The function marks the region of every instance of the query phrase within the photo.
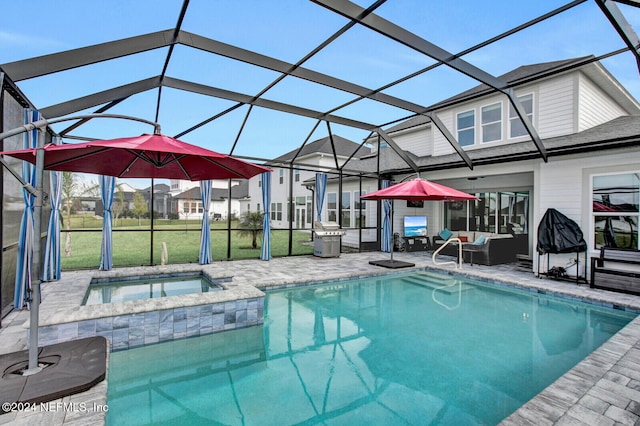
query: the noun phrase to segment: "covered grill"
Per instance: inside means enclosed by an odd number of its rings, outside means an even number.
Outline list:
[[[341,230],[338,223],[334,222],[326,222],[316,221],[314,231],[315,235],[314,250],[314,256],[323,257],[340,257],[341,237],[346,234],[346,231]]]

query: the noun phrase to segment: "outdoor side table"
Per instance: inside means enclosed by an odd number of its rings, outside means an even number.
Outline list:
[[[481,245],[467,244],[463,244],[462,250],[463,252],[463,259],[464,257],[464,253],[469,253],[470,265],[473,266],[473,253],[482,251],[483,247]]]

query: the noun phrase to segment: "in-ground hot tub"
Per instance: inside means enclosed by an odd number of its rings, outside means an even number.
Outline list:
[[[168,277],[164,275],[150,275],[142,277],[136,276],[132,277],[111,279],[97,278],[92,279],[83,301],[82,305],[91,305],[122,302],[175,296],[198,293],[205,293],[223,290],[222,282],[229,282],[231,278],[212,279],[201,273],[199,274],[173,275]]]
[[[235,283],[229,276],[216,275],[213,267],[204,268],[194,265],[177,265],[164,267],[138,267],[107,271],[80,271],[67,273],[64,284],[55,282],[45,283],[39,325],[39,341],[42,346],[93,336],[102,336],[108,339],[111,350],[120,350],[162,342],[263,324],[264,293],[252,285]],[[126,289],[127,284],[140,284],[141,279],[145,281],[159,279],[165,283],[146,284],[146,292],[154,293],[158,287],[162,297],[116,301],[113,295],[119,290],[105,286],[117,281],[120,289]],[[215,286],[210,288],[209,283],[205,292],[203,282],[199,281],[195,286],[200,288],[194,294],[168,294],[181,291],[185,288],[167,289],[166,281],[176,281],[178,287],[189,287],[181,279],[195,276],[207,278]],[[95,296],[112,302],[89,305],[83,303],[93,289],[98,289],[99,296]]]

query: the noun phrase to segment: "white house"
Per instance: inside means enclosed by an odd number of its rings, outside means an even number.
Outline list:
[[[477,195],[480,201],[457,203],[425,202],[423,207],[408,207],[406,202],[396,201],[394,207],[394,231],[402,233],[403,216],[424,214],[428,219],[428,236],[436,235],[445,227],[457,231],[471,230],[514,234],[521,243],[518,249],[519,256],[532,258],[534,271],[538,266],[536,251],[538,223],[548,208],[554,208],[579,224],[588,245],[587,256],[593,256],[605,242],[605,236],[613,234],[617,245],[638,248],[638,218],[640,210],[640,105],[610,73],[591,56],[568,60],[524,66],[500,76],[515,93],[540,138],[542,149],[536,145],[518,117],[507,96],[480,85],[428,108],[453,136],[471,162],[471,168],[429,117],[419,115],[385,130],[395,144],[404,150],[417,166],[422,177]],[[352,177],[342,180],[342,218],[337,208],[338,180],[330,178],[326,193],[325,214],[329,220],[341,219],[342,228],[357,228],[358,215],[365,214],[367,226],[377,222],[377,202],[366,202],[359,210],[358,195],[378,189],[378,182],[373,179]],[[368,141],[373,147],[372,154],[353,157],[347,167],[369,174],[376,173],[387,176],[398,182],[417,174],[384,140],[373,137]],[[287,171],[274,170],[272,193],[276,208],[272,215],[274,225],[280,227],[286,223]],[[296,200],[296,228],[302,216],[308,225],[310,194],[314,172],[309,172],[294,180],[292,191]],[[352,229],[342,243],[349,244],[370,241],[370,231],[360,236]],[[553,256],[550,265],[569,266],[576,259],[576,254]],[[259,200],[256,181],[251,181],[250,200]],[[306,150],[306,158],[324,159],[321,154]],[[330,157],[324,164],[335,172],[336,168]],[[581,276],[588,262],[581,258]]]
[[[241,203],[246,203],[248,194],[247,192],[248,184],[247,180],[233,180],[231,190],[231,199],[229,196],[228,181],[223,181],[227,185],[225,188],[213,187],[211,194],[211,202],[209,208],[209,215],[211,220],[226,220],[230,212],[233,217],[238,217],[241,212]],[[200,186],[198,185],[178,194],[173,197],[176,207],[180,219],[202,219],[204,209],[201,196]]]
[[[247,181],[235,179],[231,180],[231,201],[229,204],[229,180],[212,180],[212,191],[211,204],[209,210],[211,220],[226,220],[230,211],[233,218],[236,217],[241,213],[241,203],[247,203]],[[176,180],[170,180],[170,193],[173,197],[175,209],[178,214],[180,219],[201,219],[204,211],[201,194],[199,181]]]
[[[604,242],[605,226],[614,226],[618,245],[638,248],[638,227],[640,179],[640,105],[602,65],[589,57],[520,67],[500,77],[513,89],[540,137],[547,157],[545,161],[505,95],[496,93],[481,85],[429,108],[446,126],[472,161],[473,169],[469,168],[430,119],[420,115],[386,130],[398,146],[411,154],[423,177],[477,195],[480,200],[474,203],[448,203],[426,202],[422,209],[408,208],[404,202],[395,202],[394,229],[401,230],[403,215],[420,213],[428,216],[428,234],[435,235],[445,227],[454,230],[476,229],[500,233],[514,231],[528,240],[524,254],[532,257],[536,268],[537,225],[548,208],[555,208],[579,224],[588,245],[588,255],[595,255]],[[380,172],[392,174],[397,182],[413,173],[403,160],[382,142],[379,149],[386,151]],[[376,170],[374,158],[355,162],[350,166],[366,171]],[[568,265],[576,255],[554,256],[550,264]],[[602,201],[611,207],[605,210],[597,207]],[[549,70],[565,70],[549,77]]]
[[[270,212],[272,229],[289,229],[289,215],[288,204],[289,200],[293,200],[294,209],[292,220],[294,229],[312,229],[315,215],[314,198],[314,186],[308,182],[314,179],[317,171],[329,170],[336,167],[336,161],[339,167],[352,157],[356,158],[370,154],[370,149],[336,135],[331,135],[306,144],[298,153],[298,149],[291,151],[276,158],[267,164],[273,170],[271,174],[271,201]],[[243,210],[263,211],[261,185],[261,178],[257,176],[249,180],[249,197],[250,201],[243,206]],[[335,197],[328,194],[323,220],[337,220],[333,215],[337,214]],[[327,204],[332,206],[328,213]]]

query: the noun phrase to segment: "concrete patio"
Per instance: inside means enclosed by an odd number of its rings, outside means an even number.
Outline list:
[[[577,424],[605,425],[624,424],[636,424],[640,419],[640,318],[636,318],[611,339],[541,393],[502,422],[506,425]],[[199,265],[172,265],[164,267],[124,268],[108,272],[84,271],[63,273],[62,281],[43,284],[41,326],[61,315],[64,304],[76,305],[85,292],[76,284],[101,274],[119,274],[134,275],[155,270],[164,272],[200,269],[214,277],[234,277],[228,286],[240,292],[266,290],[328,280],[389,273],[394,271],[370,265],[368,261],[389,258],[389,253],[373,253],[343,254],[338,258],[321,258],[310,256],[277,258],[267,262],[256,260],[244,260],[214,263],[203,267]],[[533,273],[515,265],[486,266],[465,264],[459,273],[482,279],[498,281],[531,291],[540,292],[636,312],[640,312],[640,297],[592,289],[569,282],[537,278]],[[33,410],[16,411],[0,416],[0,424],[21,424],[76,425],[105,423],[107,381],[104,381],[87,392],[64,398]],[[0,332],[0,354],[26,349],[28,311],[14,311],[2,320]],[[395,253],[395,259],[415,263],[414,269],[430,268],[452,271],[452,267],[434,265],[427,253]]]

